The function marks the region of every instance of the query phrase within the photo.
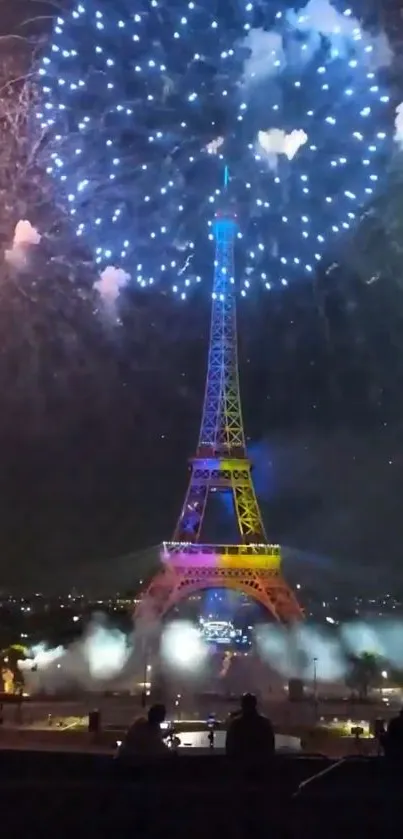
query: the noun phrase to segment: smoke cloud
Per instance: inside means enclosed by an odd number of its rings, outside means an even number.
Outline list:
[[[125,633],[111,626],[105,616],[96,614],[82,637],[66,648],[58,647],[52,649],[44,643],[33,647],[27,660],[19,662],[24,675],[27,689],[30,693],[46,692],[51,694],[68,690],[97,690],[130,688],[135,689],[142,685],[146,661],[159,661],[173,678],[181,674],[192,680],[203,676],[209,658],[209,649],[198,628],[187,621],[175,621],[159,627],[158,639],[155,633],[155,622],[152,618],[154,646],[144,647],[144,636],[150,641],[150,634],[143,635],[144,627]],[[319,626],[306,622],[289,629],[275,624],[262,624],[255,629],[256,648],[261,661],[285,678],[299,678],[312,682],[314,668],[318,682],[344,684],[351,668],[352,659],[366,653],[375,654],[386,668],[403,669],[402,622],[387,619],[370,622],[357,621],[340,625]],[[220,676],[224,678],[228,670],[229,660],[224,662]]]
[[[216,155],[219,151],[224,142],[224,138],[221,136],[219,136],[208,143],[205,148],[206,148],[207,153]]]
[[[51,693],[71,689],[90,690],[124,674],[126,666],[134,650],[133,637],[109,625],[107,618],[101,614],[95,614],[83,636],[66,648],[59,646],[51,649],[45,642],[35,646],[29,651],[27,659],[18,663],[24,674],[26,683],[29,691],[33,693],[43,691]]]
[[[294,158],[299,149],[307,142],[308,138],[306,134],[303,130],[294,130],[289,134],[282,130],[278,129],[270,129],[270,130],[258,132],[258,144],[259,150],[264,152],[271,167],[275,168],[277,164],[278,155],[285,155],[290,161]]]
[[[256,629],[256,642],[260,656],[286,678],[299,678],[312,681],[313,673],[313,662],[315,661],[316,678],[320,682],[343,682],[351,666],[351,657],[358,657],[365,653],[370,653],[381,659],[384,665],[399,669],[403,668],[403,651],[401,645],[403,626],[401,621],[384,620],[371,623],[357,621],[342,625],[331,630],[308,623],[303,623],[290,630],[282,627],[263,625]]]
[[[306,6],[298,12],[291,10],[287,13],[287,20],[295,30],[307,36],[307,42],[306,57],[311,56],[320,48],[320,38],[325,37],[330,41],[333,58],[349,56],[352,50],[358,52],[367,57],[368,64],[374,69],[389,66],[394,56],[385,33],[381,32],[374,36],[362,29],[359,20],[354,17],[350,9],[341,14],[328,0],[309,0]]]
[[[72,689],[89,690],[103,689],[107,685],[113,684],[117,687],[132,686],[143,679],[145,662],[157,655],[160,647],[167,661],[176,662],[178,667],[183,666],[184,659],[180,649],[185,648],[194,661],[202,656],[201,639],[197,639],[186,624],[174,623],[171,635],[161,631],[160,605],[168,599],[176,580],[175,573],[162,556],[162,570],[158,576],[152,593],[145,593],[136,611],[135,622],[132,631],[126,633],[112,626],[104,614],[95,612],[82,637],[65,648],[61,647],[51,648],[45,642],[32,648],[26,661],[19,662],[24,673],[29,693],[45,692],[54,693]]]
[[[5,251],[5,258],[7,262],[17,270],[24,270],[28,268],[29,264],[29,259],[32,249],[39,245],[41,240],[41,236],[38,231],[27,219],[19,220],[15,228],[14,233],[13,240],[11,248]]]
[[[394,140],[401,150],[403,150],[403,102],[396,107],[395,118],[395,129]]]
[[[94,283],[94,287],[100,295],[104,305],[109,313],[114,314],[119,295],[122,289],[126,287],[130,279],[130,275],[123,269],[110,265],[105,268],[101,273],[99,279]]]
[[[92,622],[83,642],[83,657],[87,664],[90,678],[94,680],[107,680],[112,679],[122,673],[129,660],[133,647],[133,639],[115,628],[111,628],[99,617],[96,622]]]
[[[242,44],[250,53],[244,64],[244,83],[257,82],[282,72],[286,67],[302,68],[320,48],[324,37],[330,45],[330,54],[333,59],[356,56],[365,61],[372,70],[391,65],[393,54],[385,32],[373,35],[365,31],[349,9],[342,14],[327,0],[310,0],[307,4],[296,11],[292,9],[283,14],[277,13],[278,27],[282,28],[280,32],[276,25],[271,31],[255,29],[249,31]],[[284,20],[287,24],[286,36],[283,34]]]
[[[161,640],[161,654],[162,660],[176,670],[192,671],[196,673],[201,669],[208,655],[208,647],[203,639],[199,630],[191,623],[184,621],[174,621],[166,626],[163,632]]]
[[[265,31],[261,29],[251,29],[243,41],[243,45],[249,52],[249,57],[245,60],[243,70],[243,78],[245,83],[252,82],[256,82],[276,74],[286,65],[286,57],[284,52],[282,35],[276,32],[269,31]]]

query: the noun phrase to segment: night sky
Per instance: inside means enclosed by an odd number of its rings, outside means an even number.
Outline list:
[[[187,457],[194,453],[199,427],[209,328],[208,284],[183,305],[158,291],[141,295],[127,289],[120,309],[121,325],[115,327],[99,313],[90,285],[77,287],[61,272],[50,275],[39,260],[32,273],[18,280],[3,270],[0,288],[0,589],[62,591],[71,586],[84,587],[89,593],[130,589],[155,566],[158,542],[171,537],[187,483]],[[396,256],[391,271],[387,237],[373,238],[370,231],[348,252],[343,245],[336,268],[311,282],[268,295],[257,293],[239,305],[240,371],[245,423],[258,493],[270,539],[286,546],[286,564],[293,580],[310,580],[357,589],[367,583],[377,591],[403,590],[400,552],[403,536],[403,286]],[[224,505],[216,520],[217,537],[226,540],[227,511]],[[386,274],[370,282],[374,252]],[[395,179],[394,216],[401,203],[403,189]],[[0,228],[1,248],[10,234]]]
[[[15,320],[3,317],[1,444],[2,455],[0,540],[2,585],[60,590],[73,585],[92,591],[129,587],[154,566],[156,552],[147,550],[172,534],[187,482],[186,458],[193,453],[197,439],[208,334],[208,304],[204,296],[185,307],[159,296],[127,299],[123,327],[112,328],[98,322],[81,299],[55,341],[55,312],[16,296]],[[400,586],[400,546],[402,535],[402,362],[400,321],[403,305],[399,289],[395,288],[389,308],[386,284],[361,285],[340,274],[339,293],[328,294],[328,278],[323,278],[325,309],[315,310],[310,288],[295,289],[281,296],[253,300],[239,306],[240,360],[245,419],[257,488],[270,538],[290,548],[292,577],[315,577],[360,586],[360,568],[373,586]],[[227,510],[223,506],[216,536],[228,539]]]

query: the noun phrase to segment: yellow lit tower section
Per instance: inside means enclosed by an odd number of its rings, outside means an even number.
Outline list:
[[[277,620],[288,623],[302,618],[302,612],[294,595],[282,576],[280,547],[268,543],[251,476],[251,463],[247,457],[241,407],[237,351],[236,307],[234,277],[234,243],[238,227],[236,216],[229,201],[228,174],[226,169],[224,199],[214,219],[215,253],[211,324],[206,383],[200,434],[195,457],[191,460],[191,473],[188,488],[172,541],[164,543],[162,552],[163,570],[154,578],[145,595],[148,602],[152,601],[156,611],[160,616],[180,600],[200,589],[226,587],[241,591],[260,602]],[[210,492],[232,492],[239,536],[238,544],[205,544],[201,542],[202,525]]]

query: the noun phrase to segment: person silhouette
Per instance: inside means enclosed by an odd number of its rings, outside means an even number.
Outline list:
[[[268,762],[275,752],[275,740],[273,727],[271,721],[266,717],[260,714],[257,709],[257,700],[255,694],[247,693],[242,698],[240,711],[230,722],[227,730],[226,743],[226,753],[229,758],[248,764],[264,763]]]
[[[381,735],[381,743],[383,747],[385,756],[388,759],[397,760],[403,762],[403,709],[401,709],[398,715],[390,720],[386,732]]]
[[[160,725],[164,722],[166,714],[165,706],[161,704],[156,704],[150,707],[147,717],[142,717],[135,720],[128,730],[118,752],[118,757],[154,757],[163,756],[169,754],[169,749],[162,739]]]

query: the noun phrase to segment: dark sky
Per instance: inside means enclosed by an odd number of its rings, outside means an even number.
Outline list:
[[[66,279],[50,275],[39,266],[36,273],[19,279],[0,277],[0,587],[43,588],[52,591],[83,585],[90,591],[131,587],[155,562],[155,544],[171,536],[187,483],[187,458],[196,448],[209,327],[208,276],[200,295],[183,305],[161,295],[139,297],[128,291],[121,302],[122,326],[115,328],[96,314],[92,293]],[[287,546],[287,561],[295,578],[301,574],[356,586],[365,580],[380,589],[401,586],[403,415],[403,296],[399,271],[368,286],[344,267],[307,287],[295,286],[281,294],[257,294],[239,306],[240,363],[245,422],[269,538]],[[225,540],[226,509],[218,519]],[[371,263],[363,275],[370,276]]]
[[[187,484],[187,458],[196,447],[208,335],[208,293],[182,306],[158,294],[142,298],[128,296],[122,302],[123,325],[115,328],[99,321],[86,302],[78,298],[67,317],[55,286],[40,293],[41,306],[15,295],[14,307],[0,317],[3,346],[0,361],[1,392],[0,569],[2,585],[58,590],[75,584],[93,590],[128,587],[153,564],[154,553],[147,550],[171,535]],[[329,292],[328,276],[319,287],[322,306],[315,307],[311,290],[295,288],[280,296],[260,295],[239,307],[240,361],[246,423],[258,494],[263,507],[269,538],[290,547],[294,573],[332,573],[339,582],[358,578],[362,567],[369,582],[399,585],[403,517],[401,513],[403,441],[401,291],[385,284],[359,285],[344,274]],[[218,523],[223,540],[226,536],[226,509]]]

